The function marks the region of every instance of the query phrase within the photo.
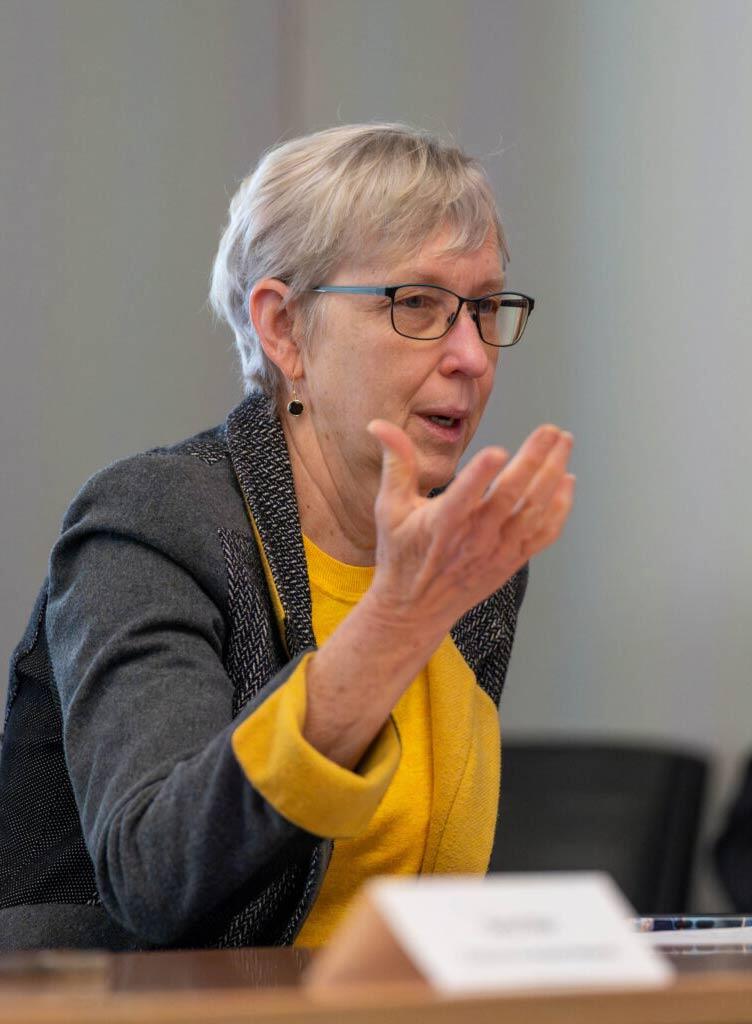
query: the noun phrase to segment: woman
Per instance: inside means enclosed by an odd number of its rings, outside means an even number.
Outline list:
[[[373,873],[485,872],[494,830],[500,766],[497,708],[526,579],[526,561],[558,537],[571,506],[574,479],[566,471],[572,437],[549,425],[536,430],[510,462],[502,448],[487,448],[454,476],[491,392],[500,347],[519,341],[533,300],[503,291],[507,248],[488,182],[479,166],[457,149],[398,124],[338,127],[282,145],[268,154],[234,197],[214,267],[211,302],[236,333],[248,396],[223,425],[175,446],[122,461],[90,479],[70,507],[28,630],[13,658],[0,779],[2,863],[0,934],[14,946],[97,946],[115,949],[325,942],[361,882]]]

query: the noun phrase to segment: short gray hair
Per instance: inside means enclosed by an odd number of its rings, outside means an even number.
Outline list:
[[[488,177],[478,161],[432,134],[399,123],[340,125],[289,141],[266,152],[253,173],[241,183],[230,204],[229,219],[218,248],[211,277],[210,304],[216,315],[228,323],[235,335],[246,392],[261,391],[273,402],[281,382],[280,372],[265,355],[249,316],[249,295],[254,284],[265,276],[280,279],[290,287],[288,301],[297,300],[305,338],[311,336],[316,298],[306,294],[350,259],[363,263],[363,252],[369,253],[369,262],[397,255],[408,259],[444,224],[453,231],[448,251],[466,252],[482,246],[490,227],[495,229],[504,266],[510,255]]]

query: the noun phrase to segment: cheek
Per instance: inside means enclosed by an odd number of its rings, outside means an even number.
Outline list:
[[[417,367],[405,358],[405,354],[399,350],[395,351],[392,346],[382,344],[380,348],[373,351],[364,367],[363,396],[364,406],[375,410],[374,415],[382,413],[394,415],[396,409],[405,405],[422,385],[428,374],[423,367]]]
[[[341,439],[353,431],[357,431],[373,418],[388,414],[390,397],[396,392],[395,381],[387,382],[384,378],[384,366],[376,364],[365,358],[353,358],[353,353],[343,353],[341,361],[328,367],[325,379],[320,378],[317,382],[318,392],[318,406],[331,430]]]
[[[494,354],[489,364],[488,370],[481,379],[480,386],[481,401],[484,406],[487,401],[493,389],[495,378],[498,368],[498,355]]]

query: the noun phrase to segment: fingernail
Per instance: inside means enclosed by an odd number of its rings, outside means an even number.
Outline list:
[[[555,445],[561,436],[561,433],[558,428],[551,426],[544,434],[544,443],[549,446]]]

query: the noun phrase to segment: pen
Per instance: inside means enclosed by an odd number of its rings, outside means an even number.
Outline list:
[[[651,917],[642,917],[635,919],[634,923],[637,930],[641,932],[660,931],[675,931],[692,929],[741,928],[752,927],[752,916],[742,915],[706,915],[666,915]]]

